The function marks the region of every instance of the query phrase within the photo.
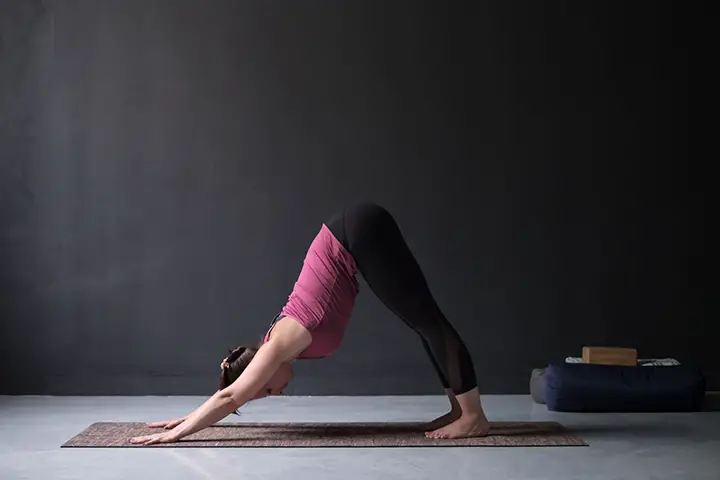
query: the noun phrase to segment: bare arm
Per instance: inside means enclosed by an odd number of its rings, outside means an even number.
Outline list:
[[[283,361],[281,351],[269,343],[261,347],[246,369],[234,383],[226,388],[217,392],[201,406],[196,410],[183,422],[172,430],[173,436],[177,439],[187,436],[211,425],[221,420],[235,411],[250,400],[270,379]]]
[[[151,422],[147,423],[148,428],[161,428],[167,430],[171,430],[189,418],[198,411],[200,407],[194,410],[194,411],[187,415],[176,419],[163,421]]]
[[[253,398],[257,393],[273,376],[281,364],[294,358],[312,343],[312,337],[306,329],[292,319],[286,318],[278,322],[270,341],[262,346],[253,359],[237,380],[226,388],[217,392],[201,406],[185,418],[182,422],[166,433],[153,436],[136,437],[130,441],[134,443],[142,443],[146,445],[154,443],[176,441],[211,425],[221,420],[239,408]],[[162,439],[156,436],[161,435]]]
[[[190,415],[171,420],[154,422],[149,422],[145,425],[150,428],[162,428],[168,430],[172,429],[187,419]]]

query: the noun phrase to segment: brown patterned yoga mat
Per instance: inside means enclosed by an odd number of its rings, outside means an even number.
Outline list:
[[[555,422],[492,422],[489,436],[474,438],[445,440],[427,439],[418,424],[404,423],[345,423],[223,424],[212,426],[174,443],[154,445],[149,447],[324,447],[517,447],[540,446],[588,446],[584,441],[569,434],[563,426]],[[128,442],[131,437],[161,432],[162,430],[148,428],[142,423],[111,423],[99,422],[92,425],[65,443],[62,447],[142,447]]]

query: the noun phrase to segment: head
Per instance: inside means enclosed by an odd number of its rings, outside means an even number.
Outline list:
[[[227,357],[221,362],[221,373],[219,385],[219,389],[223,389],[232,384],[242,373],[247,367],[255,356],[261,345],[256,346],[240,346],[231,351]],[[293,372],[290,363],[284,362],[266,384],[252,399],[258,399],[273,395],[281,395],[293,377]]]

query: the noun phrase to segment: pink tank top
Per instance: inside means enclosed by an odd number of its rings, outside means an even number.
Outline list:
[[[324,223],[319,232],[311,244],[304,260],[303,267],[285,306],[281,311],[281,315],[293,318],[307,329],[312,334],[312,344],[297,357],[307,359],[325,357],[335,352],[341,344],[345,330],[350,318],[359,289],[356,277],[357,268],[353,257],[335,237]],[[270,334],[269,330],[264,341],[268,341]]]

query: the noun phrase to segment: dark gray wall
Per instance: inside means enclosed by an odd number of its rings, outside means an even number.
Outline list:
[[[687,43],[679,34],[679,16],[670,3],[471,2],[472,8],[444,2],[90,1],[13,1],[0,3],[0,321],[0,393],[105,394],[202,394],[214,390],[220,358],[237,343],[256,340],[289,294],[308,245],[323,220],[341,205],[368,198],[384,204],[395,214],[441,306],[469,344],[484,392],[526,392],[530,369],[579,352],[587,343],[635,346],[642,356],[673,356],[703,368],[716,388],[720,374],[719,358],[710,353],[700,279],[691,272],[703,254],[701,193],[691,186],[688,168]],[[328,360],[298,363],[294,394],[441,393],[419,341],[364,288],[342,350]]]

